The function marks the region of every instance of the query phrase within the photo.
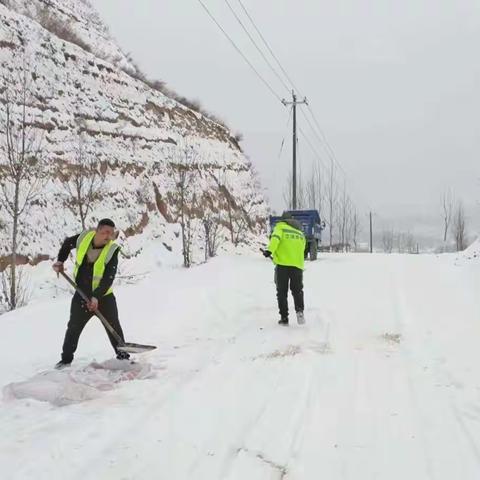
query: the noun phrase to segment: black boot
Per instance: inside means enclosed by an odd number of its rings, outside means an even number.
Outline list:
[[[71,365],[71,362],[68,362],[61,360],[55,365],[55,369],[57,369],[59,370],[67,367]]]
[[[289,324],[288,318],[281,318],[278,322],[279,325],[288,326]]]

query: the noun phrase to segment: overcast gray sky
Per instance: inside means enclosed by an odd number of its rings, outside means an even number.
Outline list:
[[[339,161],[346,172],[350,193],[363,211],[373,208],[379,223],[390,223],[416,231],[429,228],[441,230],[440,196],[443,188],[452,187],[468,206],[473,231],[480,221],[480,68],[478,50],[480,43],[480,2],[476,0],[380,0],[374,1],[344,0],[242,0],[296,85],[308,99]],[[233,130],[244,133],[244,149],[257,167],[273,208],[282,209],[282,193],[291,160],[290,126],[287,132],[288,110],[280,104],[253,73],[207,15],[197,0],[92,0],[124,50],[129,51],[148,76],[166,81],[174,89],[185,96],[199,99],[203,105],[225,119]],[[281,97],[289,94],[265,64],[229,10],[225,0],[202,0]],[[313,157],[308,146],[299,138],[299,158],[305,172]],[[280,157],[280,146],[285,134],[288,140]],[[241,13],[238,0],[229,0],[232,6]],[[299,123],[307,133],[308,126],[299,114]],[[327,162],[327,157],[317,141],[317,148]]]

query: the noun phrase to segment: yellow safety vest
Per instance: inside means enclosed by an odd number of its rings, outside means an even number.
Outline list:
[[[267,248],[273,255],[272,256],[275,265],[295,267],[304,270],[304,256],[306,241],[304,233],[283,221],[279,221],[276,225],[271,235],[270,242]]]
[[[106,264],[110,261],[114,253],[120,246],[113,241],[109,241],[104,247],[94,264],[93,268],[92,291],[94,291],[99,285],[104,273]],[[80,267],[95,235],[95,230],[81,232],[76,243],[76,259],[74,271],[74,275],[75,281]],[[113,293],[113,289],[111,288],[104,294],[107,295]]]

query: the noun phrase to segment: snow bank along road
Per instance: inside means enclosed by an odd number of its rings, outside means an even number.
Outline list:
[[[3,400],[0,406],[0,453],[1,477],[5,479],[65,480],[88,479],[227,479],[398,480],[412,479],[479,480],[480,468],[480,267],[475,263],[456,265],[451,256],[323,255],[318,262],[306,264],[305,285],[307,326],[278,327],[271,264],[262,258],[229,255],[188,271],[167,269],[154,273],[140,284],[116,289],[123,326],[129,341],[157,343],[159,349],[139,359],[150,364],[157,375],[152,379],[127,381],[91,400],[60,407],[31,399]],[[0,385],[21,381],[50,368],[57,360],[67,318],[69,298],[39,303],[1,317]],[[112,356],[100,322],[92,320],[83,334],[72,372],[78,372],[94,359],[101,362]]]

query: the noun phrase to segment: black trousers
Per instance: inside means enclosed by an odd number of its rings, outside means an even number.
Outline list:
[[[62,361],[67,362],[71,362],[77,347],[79,338],[86,324],[94,314],[88,310],[85,302],[79,295],[75,294],[72,299],[71,305],[70,316],[63,345],[62,357]],[[110,294],[99,299],[99,310],[106,318],[109,323],[122,339],[124,339],[123,331],[119,322],[116,300],[114,294]],[[119,353],[117,349],[118,343],[107,329],[105,329],[108,335],[111,344],[117,354]]]
[[[289,286],[292,293],[296,312],[304,311],[303,275],[303,270],[295,267],[283,266],[277,265],[275,269],[275,279],[279,312],[282,319],[288,319],[288,292]]]

